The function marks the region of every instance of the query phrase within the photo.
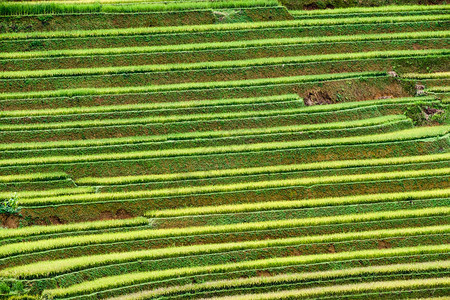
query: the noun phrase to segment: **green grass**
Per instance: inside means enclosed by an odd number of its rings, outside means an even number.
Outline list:
[[[220,0],[218,1],[197,1],[154,3],[146,3],[123,5],[114,5],[94,3],[95,4],[86,4],[84,3],[76,4],[35,2],[13,3],[4,2],[0,4],[0,15],[37,15],[48,14],[52,15],[59,14],[94,13],[117,13],[140,12],[154,12],[169,11],[186,10],[209,9],[219,9],[240,8],[255,7],[278,6],[278,1],[274,0]]]
[[[82,294],[92,293],[97,291],[146,282],[161,280],[174,277],[186,276],[190,276],[220,272],[229,272],[247,269],[263,269],[273,267],[325,262],[329,261],[333,262],[356,259],[365,259],[385,257],[392,257],[406,255],[413,255],[439,253],[447,253],[450,249],[450,245],[434,245],[432,246],[424,246],[400,248],[376,250],[364,250],[348,252],[343,252],[331,254],[321,254],[301,256],[283,257],[235,263],[197,267],[191,267],[148,272],[132,273],[121,275],[106,277],[63,288],[44,291],[43,295],[50,297],[67,297]]]
[[[450,86],[435,86],[431,87],[429,87],[425,90],[428,92],[439,93],[446,93],[450,92]]]
[[[254,135],[281,133],[291,133],[299,131],[309,131],[332,130],[380,125],[397,124],[400,122],[410,122],[407,118],[401,115],[386,116],[361,120],[313,124],[257,128],[229,130],[208,131],[186,132],[161,135],[137,136],[118,138],[95,139],[67,141],[38,142],[32,143],[20,143],[0,144],[0,150],[26,150],[49,149],[55,149],[79,147],[92,147],[99,146],[122,145],[136,144],[152,142],[181,141],[186,140],[233,137],[238,137]]]
[[[288,84],[308,82],[315,82],[356,78],[387,77],[387,72],[355,72],[353,73],[340,73],[330,74],[310,75],[283,77],[228,81],[201,82],[161,85],[138,86],[130,87],[100,88],[82,88],[29,92],[5,93],[0,94],[0,100],[24,98],[68,97],[88,95],[126,94],[171,91],[195,90],[225,88],[234,88],[250,86],[262,86],[282,84]]]
[[[87,245],[113,243],[128,241],[148,240],[160,238],[189,236],[193,235],[216,234],[231,232],[240,232],[257,231],[308,226],[376,221],[380,221],[392,219],[399,219],[435,216],[444,216],[450,214],[450,207],[438,207],[434,208],[427,208],[408,210],[388,211],[384,211],[372,213],[340,215],[336,216],[281,220],[223,225],[180,228],[136,230],[128,232],[108,233],[77,236],[52,239],[9,244],[0,246],[0,258],[42,251]]]
[[[344,294],[354,294],[372,292],[383,292],[399,290],[404,291],[419,289],[432,291],[434,289],[441,287],[446,287],[450,286],[450,277],[443,277],[441,278],[429,278],[421,279],[403,280],[385,281],[361,283],[342,285],[334,285],[323,287],[318,287],[306,289],[288,290],[265,293],[257,294],[245,294],[234,296],[216,297],[217,300],[245,300],[249,299],[258,300],[281,299],[289,299],[311,297],[327,296],[328,297],[333,296],[337,297]]]
[[[216,69],[221,68],[232,68],[251,67],[282,64],[291,64],[315,62],[328,61],[355,60],[377,59],[407,57],[436,56],[445,56],[450,54],[450,49],[426,49],[424,50],[402,50],[380,51],[363,52],[314,55],[287,57],[274,57],[243,60],[188,63],[164,64],[129,66],[111,67],[95,68],[75,68],[63,69],[43,70],[9,71],[0,73],[0,78],[5,79],[30,78],[70,76],[103,75],[139,73],[146,72],[161,72],[187,70]]]
[[[372,143],[383,143],[430,138],[434,138],[447,135],[450,129],[450,125],[446,125],[427,128],[416,128],[381,134],[352,137],[311,140],[302,141],[265,143],[212,147],[205,147],[181,149],[174,149],[155,151],[145,151],[122,153],[111,153],[91,155],[69,156],[37,157],[32,158],[0,160],[0,167],[13,166],[43,164],[68,163],[116,160],[153,158],[185,156],[232,153],[261,151],[266,150],[277,150],[297,148],[316,147],[343,145],[365,144]]]
[[[210,206],[183,208],[164,210],[157,210],[148,212],[144,215],[148,217],[165,218],[184,216],[194,216],[216,214],[243,213],[248,212],[257,212],[271,210],[278,210],[306,208],[328,206],[350,205],[357,204],[382,202],[407,201],[436,198],[445,198],[450,196],[450,189],[440,189],[438,190],[414,191],[395,193],[386,193],[340,197],[334,197],[318,199],[304,200],[274,201],[270,202],[226,205]]]
[[[63,172],[54,172],[52,173],[40,173],[20,174],[8,175],[4,176],[0,176],[0,183],[4,183],[9,184],[7,183],[29,182],[46,181],[62,179],[69,179],[68,174],[67,174]]]
[[[110,112],[129,111],[150,110],[178,109],[193,108],[199,108],[215,106],[235,105],[248,104],[267,103],[289,101],[296,101],[300,102],[303,100],[296,94],[288,94],[284,95],[278,95],[262,97],[239,98],[207,100],[183,101],[174,102],[152,103],[145,103],[122,105],[108,105],[84,107],[74,107],[50,109],[27,110],[5,111],[0,111],[0,118],[8,117],[41,116],[66,115],[77,114],[107,113]]]
[[[427,31],[423,32],[409,32],[393,33],[348,35],[332,36],[289,38],[272,39],[246,40],[227,42],[203,43],[161,46],[124,47],[116,48],[73,49],[59,50],[0,53],[0,59],[23,59],[32,58],[55,57],[87,56],[100,55],[109,55],[128,54],[151,53],[164,52],[187,51],[212,50],[225,49],[275,46],[321,43],[353,42],[362,41],[373,41],[414,39],[445,38],[450,35],[450,31]]]
[[[379,17],[333,18],[326,19],[304,20],[277,21],[265,22],[256,22],[221,24],[182,26],[149,27],[118,29],[82,30],[66,31],[36,32],[6,33],[0,34],[0,40],[35,39],[85,37],[108,36],[133,35],[161,34],[176,33],[192,33],[199,32],[220,31],[239,30],[281,28],[312,26],[331,25],[360,24],[378,24],[402,22],[437,21],[446,21],[450,20],[450,16],[446,15],[435,15],[433,16],[427,15],[424,16]]]
[[[275,275],[266,277],[262,276],[227,280],[213,281],[195,284],[191,284],[144,291],[137,293],[125,295],[113,298],[110,300],[135,300],[154,299],[154,297],[171,296],[189,293],[191,294],[206,291],[216,291],[259,287],[269,285],[282,285],[291,284],[299,282],[318,281],[324,281],[352,277],[364,278],[369,276],[378,275],[392,275],[398,273],[429,272],[434,272],[450,268],[450,261],[431,261],[433,262],[400,264],[394,264],[386,266],[374,266],[315,272],[301,273],[292,273]]]
[[[379,239],[396,237],[424,235],[431,234],[442,234],[450,232],[450,225],[419,227],[411,228],[389,229],[370,231],[342,233],[302,237],[297,237],[281,239],[273,239],[227,243],[194,245],[190,246],[172,247],[140,251],[115,253],[98,255],[93,255],[49,261],[51,260],[4,269],[0,271],[0,276],[6,277],[25,278],[38,278],[52,276],[94,267],[130,262],[140,260],[152,260],[173,257],[181,257],[191,255],[208,254],[250,249],[258,249],[272,247],[280,247],[293,246],[303,244],[326,243],[366,239]]]
[[[50,234],[71,232],[76,231],[84,231],[93,230],[114,228],[123,227],[128,227],[144,225],[148,225],[149,223],[148,219],[143,217],[138,217],[136,218],[120,220],[110,220],[102,221],[84,222],[80,223],[59,225],[49,226],[34,226],[15,229],[0,230],[0,239],[21,238],[33,236]]]

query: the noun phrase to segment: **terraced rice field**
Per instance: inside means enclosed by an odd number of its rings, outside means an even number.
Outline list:
[[[342,1],[244,0],[221,1],[193,0],[180,1],[106,0],[46,0],[0,2],[0,299],[6,299],[343,299],[443,299],[450,296],[450,115],[449,111],[450,61],[450,6],[443,1],[389,1],[369,0],[365,6],[339,7]]]

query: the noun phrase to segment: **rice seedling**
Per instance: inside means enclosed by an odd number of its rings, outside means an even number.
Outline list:
[[[185,140],[207,138],[214,138],[251,135],[276,133],[280,132],[291,132],[297,130],[307,131],[330,130],[348,128],[353,128],[386,124],[395,124],[409,121],[406,117],[399,115],[393,115],[360,120],[342,122],[320,123],[318,124],[290,126],[270,127],[255,129],[243,129],[215,131],[204,131],[177,133],[163,135],[145,136],[137,136],[118,138],[92,139],[80,140],[67,140],[47,142],[23,143],[16,143],[0,144],[0,150],[7,150],[11,151],[22,150],[53,149],[59,148],[86,147],[133,144],[152,142],[162,142],[172,140]]]
[[[324,184],[339,184],[349,182],[358,182],[401,179],[408,178],[432,176],[443,176],[450,175],[450,168],[443,168],[439,169],[434,169],[394,172],[345,175],[341,176],[330,176],[277,180],[239,183],[220,185],[212,185],[189,187],[158,189],[147,191],[116,192],[59,196],[40,198],[31,198],[18,200],[20,204],[26,206],[43,206],[55,204],[83,203],[113,201],[121,201],[142,199],[146,199],[156,197],[166,197],[184,195],[217,193],[267,189],[276,188],[285,188],[299,186],[310,186]]]
[[[414,191],[395,193],[386,193],[340,197],[334,197],[318,199],[304,200],[275,201],[269,202],[240,204],[209,206],[183,208],[151,211],[146,213],[146,217],[163,218],[185,216],[193,216],[217,214],[239,213],[252,212],[257,212],[269,210],[277,210],[294,209],[314,207],[348,205],[383,202],[406,201],[437,198],[448,198],[450,195],[450,189],[440,189],[436,190]]]
[[[402,219],[435,216],[444,216],[450,214],[450,207],[438,207],[432,208],[391,211],[382,211],[373,213],[340,215],[328,217],[320,217],[257,222],[210,226],[189,227],[185,228],[156,229],[136,230],[128,232],[107,233],[75,236],[52,239],[15,243],[0,246],[0,258],[10,257],[18,255],[42,251],[87,245],[103,244],[130,241],[147,240],[160,238],[188,236],[192,235],[215,234],[230,232],[243,232],[269,230],[285,228],[292,228],[306,226],[314,226],[332,224],[339,224],[397,219]],[[445,226],[437,226],[436,230],[441,230]]]
[[[76,183],[82,185],[118,185],[165,181],[198,179],[237,176],[267,174],[272,174],[288,172],[308,171],[313,170],[338,169],[345,168],[390,165],[410,164],[441,161],[444,162],[450,160],[450,153],[443,153],[440,154],[413,156],[385,158],[379,159],[350,160],[338,161],[330,161],[302,164],[284,165],[260,167],[233,169],[215,170],[180,173],[158,174],[131,176],[109,177],[87,177],[76,180]]]
[[[405,22],[447,21],[450,20],[450,15],[442,15],[404,16],[394,17],[390,16],[386,17],[364,17],[342,18],[332,18],[322,19],[258,22],[237,23],[182,26],[148,27],[117,29],[78,30],[68,31],[32,32],[8,33],[0,34],[0,40],[35,39],[88,37],[105,36],[143,35],[154,34],[187,33],[218,31],[243,30],[279,28],[286,28],[310,26],[333,25],[358,24],[379,24]]]
[[[0,59],[24,59],[33,58],[56,57],[86,56],[101,55],[135,54],[144,53],[173,52],[211,50],[257,47],[290,45],[324,43],[347,42],[367,41],[400,40],[410,39],[441,38],[449,37],[450,31],[425,31],[423,32],[408,32],[373,34],[345,35],[292,38],[245,40],[229,42],[202,43],[161,46],[124,47],[116,48],[67,49],[61,50],[37,51],[0,53]]]
[[[437,72],[433,73],[410,73],[402,74],[401,77],[409,79],[445,79],[450,78],[450,72]]]
[[[213,299],[228,300],[239,300],[252,299],[257,300],[280,299],[289,299],[301,297],[323,296],[325,295],[329,296],[332,295],[336,296],[349,293],[350,294],[354,294],[370,292],[383,292],[396,290],[421,289],[428,289],[440,287],[448,287],[450,284],[450,277],[445,277],[441,278],[432,278],[408,280],[382,281],[376,282],[362,283],[321,287],[298,290],[289,290],[257,294],[247,294],[234,296],[217,297]]]
[[[44,198],[44,199],[48,197],[75,194],[84,194],[91,193],[95,192],[95,189],[91,187],[79,187],[75,188],[71,188],[53,189],[41,191],[25,191],[17,192],[17,197],[21,200],[32,198]],[[2,192],[0,195],[0,199],[11,197],[11,193],[6,192]]]
[[[446,136],[450,129],[450,125],[445,125],[428,128],[416,128],[381,134],[352,137],[311,140],[287,142],[275,142],[251,144],[211,147],[204,147],[181,149],[172,149],[156,151],[147,151],[116,153],[110,153],[89,155],[71,156],[58,156],[0,160],[0,166],[17,166],[22,165],[45,164],[85,162],[132,159],[155,158],[198,155],[249,152],[267,150],[278,150],[310,147],[329,146],[367,144],[385,142],[413,140],[418,140],[426,138],[434,138]]]
[[[144,93],[155,92],[193,90],[224,88],[231,88],[251,86],[262,86],[282,84],[290,84],[306,82],[313,82],[335,80],[358,78],[385,77],[388,76],[386,72],[357,72],[353,73],[341,73],[297,76],[254,79],[244,80],[226,81],[200,82],[176,84],[141,86],[105,88],[80,88],[30,92],[4,93],[0,94],[0,100],[27,98],[69,97],[88,95],[104,95]]]
[[[437,93],[446,93],[450,92],[450,86],[435,86],[431,87],[429,87],[425,90],[428,92]]]
[[[166,258],[171,257],[181,257],[191,255],[208,254],[232,251],[273,247],[293,246],[303,244],[338,242],[353,240],[381,238],[403,237],[430,234],[441,234],[450,232],[450,225],[444,226],[435,226],[411,228],[391,229],[357,232],[341,233],[313,236],[251,241],[213,244],[207,244],[138,251],[85,256],[56,260],[52,261],[50,260],[4,269],[0,271],[0,276],[6,277],[25,278],[29,279],[45,277],[77,271],[82,269],[141,260],[149,260]]]
[[[67,174],[63,172],[55,172],[51,173],[37,173],[23,174],[19,174],[0,176],[0,183],[4,183],[6,184],[10,183],[25,182],[48,181],[50,180],[69,179],[68,174]]]
[[[82,222],[73,224],[69,224],[48,226],[34,226],[15,229],[0,230],[0,239],[18,238],[19,237],[21,238],[33,236],[53,234],[69,232],[74,232],[94,230],[114,228],[123,227],[127,227],[140,226],[149,224],[148,218],[142,217],[138,217],[136,218],[117,220],[96,221],[88,222]]]
[[[391,5],[387,6],[365,7],[357,7],[343,8],[327,9],[305,10],[291,10],[290,13],[296,16],[329,16],[345,14],[351,14],[358,13],[356,14],[377,13],[406,12],[416,12],[420,11],[424,12],[429,11],[446,11],[450,10],[450,5],[443,4],[445,5]]]
[[[133,299],[138,300],[151,299],[158,296],[162,296],[177,295],[187,293],[196,293],[206,291],[217,291],[227,289],[235,289],[250,288],[271,285],[282,285],[315,280],[330,280],[355,276],[363,278],[369,275],[375,275],[420,272],[436,272],[440,270],[444,270],[450,268],[450,262],[446,261],[431,261],[433,262],[402,264],[395,264],[384,266],[375,266],[316,272],[282,274],[265,277],[264,276],[245,278],[205,282],[196,284],[189,284],[180,286],[168,287],[161,289],[151,290],[115,297],[110,300],[129,300]]]
[[[248,261],[218,265],[214,265],[199,267],[194,267],[135,273],[106,277],[73,285],[69,287],[44,291],[43,295],[50,297],[66,297],[76,295],[85,294],[107,289],[153,281],[174,277],[185,276],[191,276],[200,274],[237,271],[247,269],[262,269],[274,267],[331,261],[341,261],[355,259],[366,259],[384,257],[392,257],[404,255],[408,255],[438,253],[444,253],[449,251],[450,245],[434,245],[432,246],[425,246],[411,247],[376,250],[364,250],[348,252],[343,252],[331,254],[322,254],[302,256],[282,257],[252,261]],[[446,279],[447,285],[450,281]]]
[[[125,5],[113,5],[96,3],[90,4],[81,4],[37,2],[32,2],[12,3],[8,2],[0,3],[0,15],[39,15],[48,14],[52,15],[57,14],[99,13],[120,13],[143,12],[159,12],[185,10],[212,9],[242,8],[253,7],[279,6],[278,0],[232,0],[220,1],[197,1],[175,2],[153,3],[144,3]]]
[[[302,99],[296,94],[287,94],[285,95],[278,95],[262,97],[238,98],[227,99],[207,100],[186,101],[154,103],[145,103],[122,105],[110,105],[98,106],[78,107],[32,110],[2,111],[0,113],[0,117],[12,117],[35,116],[65,115],[78,114],[106,113],[111,112],[128,111],[151,110],[176,109],[209,107],[214,106],[266,103],[290,101],[301,101]]]
[[[293,64],[328,61],[355,60],[380,59],[407,57],[436,56],[445,56],[450,54],[450,49],[427,49],[423,50],[398,50],[349,53],[327,54],[289,57],[277,57],[263,58],[244,60],[205,62],[146,65],[113,67],[93,68],[79,68],[44,70],[9,71],[0,73],[0,78],[5,79],[30,78],[72,76],[105,75],[150,72],[188,71],[206,69],[233,68],[252,67],[283,64]]]

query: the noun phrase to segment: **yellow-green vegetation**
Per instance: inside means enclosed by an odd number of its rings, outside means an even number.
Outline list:
[[[215,234],[229,232],[237,232],[300,227],[301,226],[315,226],[319,225],[377,221],[400,218],[413,218],[431,216],[439,216],[446,215],[450,212],[450,208],[446,207],[437,207],[437,208],[380,212],[365,214],[358,214],[337,216],[273,221],[211,226],[183,228],[165,229],[158,230],[150,229],[128,232],[97,234],[56,239],[43,240],[20,243],[14,243],[0,246],[0,257],[5,257],[39,251],[93,244],[98,243],[114,243],[122,241],[137,240],[145,240],[158,238],[207,234]],[[448,229],[446,227],[438,226],[431,229],[437,232]]]
[[[0,299],[82,300],[181,299],[338,299],[441,298],[449,295],[450,140],[448,114],[450,7],[446,2],[393,0],[342,1],[334,0],[231,0],[44,0],[0,2]]]
[[[246,249],[288,246],[303,244],[338,242],[349,240],[354,240],[378,238],[386,238],[400,236],[449,233],[450,226],[434,226],[432,227],[408,228],[395,230],[391,229],[387,230],[371,231],[351,233],[343,233],[327,235],[293,238],[233,243],[202,245],[169,248],[135,252],[127,252],[93,256],[80,257],[69,259],[42,262],[9,269],[5,269],[0,272],[0,276],[25,278],[30,277],[41,277],[68,272],[101,265],[114,264],[137,260],[159,259],[167,257],[174,257],[206,253],[210,254],[212,253],[232,251]]]

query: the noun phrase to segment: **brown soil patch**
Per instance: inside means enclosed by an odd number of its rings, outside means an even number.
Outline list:
[[[330,244],[327,250],[329,253],[336,253],[336,250],[334,244]]]
[[[258,270],[257,272],[257,276],[266,277],[270,277],[272,276],[270,272],[266,270]]]
[[[426,107],[423,109],[424,117],[427,121],[430,120],[431,117],[437,114],[442,114],[446,111],[438,109],[429,107]]]
[[[12,215],[0,214],[0,217],[1,227],[12,228],[18,228],[19,226],[19,222],[21,218],[17,215]]]
[[[99,219],[102,220],[109,220],[114,219],[114,216],[112,212],[108,211],[102,211],[104,212],[100,212]]]
[[[311,90],[306,92],[304,97],[304,102],[306,106],[319,105],[332,104],[337,103],[331,97],[328,93],[327,91],[319,90]]]
[[[124,209],[118,209],[116,213],[116,217],[119,219],[125,219],[134,217],[129,213],[129,212]]]
[[[378,240],[378,249],[387,249],[392,247],[390,243],[384,240],[380,240],[379,242]]]
[[[64,224],[65,222],[61,220],[58,216],[51,216],[50,215],[49,220],[52,225],[57,225]]]
[[[314,10],[319,9],[319,6],[315,3],[312,3],[305,5],[302,7],[306,10]]]

